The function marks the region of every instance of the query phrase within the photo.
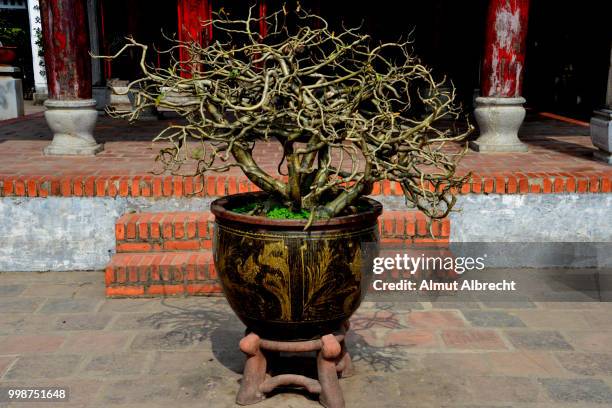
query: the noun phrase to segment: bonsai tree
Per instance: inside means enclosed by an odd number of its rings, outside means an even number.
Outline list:
[[[357,211],[357,198],[371,193],[374,184],[385,179],[399,183],[407,200],[431,218],[444,218],[456,202],[453,193],[465,179],[456,175],[457,162],[465,150],[455,143],[463,140],[473,127],[468,125],[466,132],[456,131],[451,122],[461,117],[455,102],[455,91],[412,55],[410,41],[377,44],[357,28],[334,32],[323,18],[298,9],[295,13],[293,28],[286,22],[288,13],[285,8],[262,19],[252,16],[252,7],[245,19],[234,19],[221,12],[203,26],[212,25],[216,39],[208,44],[176,41],[170,50],[164,51],[172,61],[168,67],[156,68],[147,63],[148,47],[132,39],[115,55],[103,58],[115,58],[128,49],[140,49],[143,76],[128,85],[134,96],[134,110],[112,114],[135,120],[139,114],[153,107],[175,111],[183,121],[171,124],[153,139],[165,143],[157,159],[174,174],[184,174],[185,164],[192,163],[190,174],[225,171],[238,166],[250,181],[269,194],[268,202],[252,204],[249,213],[257,215],[263,214],[280,205],[292,213],[305,216],[311,222]],[[283,157],[276,174],[264,171],[253,154],[255,144],[266,141],[282,145]],[[267,34],[264,38],[254,29],[261,24],[267,24]],[[181,60],[177,56],[180,50],[189,57]]]

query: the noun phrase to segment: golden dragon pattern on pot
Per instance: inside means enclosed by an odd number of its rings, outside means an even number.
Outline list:
[[[255,233],[221,225],[216,226],[219,273],[229,301],[249,305],[245,312],[252,318],[291,322],[296,321],[319,321],[331,316],[351,315],[363,296],[362,279],[362,241],[376,241],[376,232],[372,227],[357,231],[321,236],[315,234],[305,237],[293,234],[265,233]]]

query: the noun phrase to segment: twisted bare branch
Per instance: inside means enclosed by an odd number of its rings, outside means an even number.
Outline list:
[[[465,179],[456,175],[457,162],[466,150],[448,149],[449,144],[462,141],[473,128],[468,124],[466,132],[455,132],[446,124],[460,118],[453,87],[435,79],[431,71],[412,55],[409,41],[372,45],[372,38],[356,29],[345,29],[339,33],[332,32],[324,19],[301,10],[296,12],[299,24],[291,31],[284,21],[287,11],[281,10],[266,17],[269,30],[265,39],[252,29],[261,21],[250,13],[246,19],[232,19],[221,13],[205,24],[213,26],[218,39],[204,46],[191,42],[177,42],[167,53],[172,59],[168,67],[154,68],[146,63],[147,46],[128,37],[127,43],[112,59],[128,48],[139,48],[142,53],[139,65],[144,76],[128,85],[135,98],[135,108],[129,112],[113,112],[134,121],[142,111],[152,108],[164,108],[178,113],[185,121],[163,130],[154,140],[169,143],[160,153],[159,160],[175,173],[188,161],[197,160],[196,174],[239,167],[252,182],[294,210],[305,209],[312,211],[313,219],[332,217],[343,213],[360,196],[371,193],[374,183],[384,180],[399,182],[407,199],[432,219],[445,217],[455,202],[453,193]],[[274,139],[282,145],[288,178],[286,182],[265,172],[256,162],[252,154],[255,143]],[[188,141],[199,141],[200,151],[195,156]],[[181,62],[176,56],[181,48],[189,57]]]

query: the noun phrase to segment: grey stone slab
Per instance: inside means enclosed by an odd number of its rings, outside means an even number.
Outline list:
[[[514,301],[502,301],[488,300],[484,300],[480,302],[488,308],[495,309],[533,309],[538,307],[534,302],[528,300]]]
[[[171,331],[139,333],[131,344],[131,349],[138,350],[176,350],[185,349],[193,346],[200,341],[200,336],[194,336],[190,333],[176,330]]]
[[[173,325],[172,321],[168,320],[168,321],[161,320],[156,318],[157,314],[155,313],[125,313],[119,315],[113,323],[111,328],[114,330],[142,330],[171,329]]]
[[[112,315],[104,314],[76,314],[72,315],[64,315],[57,318],[55,325],[55,330],[101,330],[105,328],[113,317]]]
[[[145,365],[149,358],[148,353],[128,352],[130,353],[124,353],[106,354],[93,357],[86,365],[83,370],[83,374],[90,376],[104,377],[109,376],[130,376],[137,375],[143,372]],[[177,372],[172,373],[176,374]]]
[[[159,199],[124,197],[69,197],[19,198],[5,197],[0,199],[0,239],[10,243],[0,247],[0,270],[27,271],[67,271],[75,269],[103,269],[108,262],[115,248],[114,222],[120,216],[131,211],[194,211],[208,209],[211,198]],[[522,242],[527,239],[532,242],[612,242],[612,220],[608,215],[612,207],[612,194],[560,194],[498,195],[471,194],[459,196],[457,208],[462,210],[451,214],[451,242]],[[555,261],[555,257],[543,257],[536,252],[523,256],[513,255],[512,259],[521,261],[526,266],[543,266]],[[401,197],[383,197],[386,208],[406,208]],[[590,262],[593,267],[599,262],[598,255],[583,261]],[[573,261],[571,257],[563,261]]]
[[[53,320],[48,318],[48,316],[34,314],[34,315],[23,313],[8,313],[6,314],[0,314],[0,335],[19,334],[28,334],[44,332],[53,330]]]
[[[2,297],[0,300],[0,313],[32,313],[43,303],[44,299],[42,298],[24,298],[6,297]]]
[[[6,370],[7,370],[16,359],[16,357],[12,356],[7,356],[5,357],[0,357],[0,379],[1,379]]]
[[[188,373],[201,371],[207,366],[213,366],[218,369],[221,365],[212,350],[191,350],[187,351],[159,351],[155,353],[150,371],[151,375],[174,375],[178,373]],[[239,353],[235,353],[242,364],[245,358]]]
[[[608,376],[612,376],[612,355],[604,353],[557,353],[555,357],[564,368],[573,373],[589,376],[601,375]]]
[[[417,402],[426,406],[439,406],[445,404],[453,403],[457,404],[474,402],[473,391],[469,386],[469,382],[467,378],[463,376],[437,375],[430,375],[425,371],[410,373],[400,371],[395,373],[387,373],[379,375],[382,381],[393,381],[399,389],[399,395],[395,402],[408,401]],[[370,391],[365,388],[364,392]]]
[[[537,383],[533,380],[529,378],[519,377],[508,377],[485,376],[481,377],[473,377],[469,378],[470,388],[473,392],[474,400],[481,403],[487,403],[494,402],[504,404],[509,404],[535,403],[541,401],[543,397],[542,393]]]
[[[449,309],[468,310],[481,309],[480,303],[476,302],[460,302],[438,301],[432,302],[432,308],[437,309]]]
[[[111,313],[117,312],[122,313],[133,313],[156,312],[163,311],[167,309],[163,302],[164,300],[160,298],[137,298],[133,299],[106,299],[99,308],[99,312],[104,313],[108,312]]]
[[[72,375],[76,370],[78,365],[81,361],[81,357],[77,355],[65,355],[56,354],[52,355],[32,355],[24,357],[20,357],[13,365],[5,375],[6,379],[26,380],[37,379],[48,379],[68,377]]]
[[[204,372],[179,375],[177,379],[177,401],[190,401],[194,404],[198,404],[203,400],[213,401],[221,406],[225,405],[233,399],[238,389],[238,375],[228,375],[222,370],[216,370],[216,373]]]
[[[10,284],[6,285],[1,283],[0,288],[0,297],[12,296],[16,296],[20,294],[25,290],[26,286],[21,284]]]
[[[401,387],[395,377],[369,372],[353,377],[341,381],[341,386],[343,390],[346,403],[348,407],[361,405],[371,407],[399,408],[406,405],[406,399],[410,398],[413,402],[417,397],[408,397],[401,392]],[[403,401],[402,405],[399,401]]]
[[[532,194],[528,195],[514,194],[501,195],[495,194],[470,194],[458,197],[456,208],[461,210],[450,214],[452,227],[450,241],[456,242],[612,242],[612,219],[609,215],[612,207],[612,194]],[[555,261],[526,257],[522,257],[523,262],[531,261],[541,263],[545,261]],[[581,214],[580,218],[575,216]]]
[[[96,299],[65,299],[62,298],[58,299],[48,299],[40,310],[40,313],[47,314],[79,313],[94,312],[101,300]]]
[[[107,265],[115,249],[114,225],[117,218],[126,213],[144,211],[156,212],[173,211],[191,211],[208,210],[212,199],[208,197],[172,198],[157,199],[140,197],[66,197],[25,198],[1,197],[0,202],[0,241],[8,243],[0,246],[0,271],[48,271],[101,270]]]
[[[28,285],[27,289],[23,292],[23,296],[59,297],[70,298],[75,296],[81,286],[76,282],[59,282],[57,283],[33,283]]]
[[[127,404],[140,403],[144,401],[154,401],[158,404],[162,403],[171,404],[176,398],[178,393],[176,377],[149,377],[140,379],[112,381],[104,386],[100,392],[100,402],[106,406],[119,406],[122,404]]]
[[[568,403],[585,403],[612,404],[612,389],[603,381],[599,379],[584,378],[580,379],[568,379],[547,378],[539,380],[540,382],[554,401]]]
[[[563,337],[559,332],[553,331],[535,331],[506,332],[506,335],[512,344],[519,349],[534,350],[573,350],[573,348]]]
[[[463,310],[462,312],[465,317],[473,326],[480,327],[525,327],[525,325],[521,320],[521,319],[504,311],[493,311],[471,310]]]

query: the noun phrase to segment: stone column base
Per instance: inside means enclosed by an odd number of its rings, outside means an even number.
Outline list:
[[[87,100],[47,100],[44,104],[47,109],[45,112],[45,118],[54,135],[52,143],[48,146],[44,148],[44,155],[76,155],[89,156],[94,155],[103,150],[103,145],[97,143],[93,136],[93,132],[98,117],[98,113],[95,109],[96,101],[92,99]]]
[[[46,93],[41,93],[35,92],[33,95],[33,104],[36,105],[43,105],[44,103],[48,98],[48,94]]]
[[[476,151],[485,153],[492,152],[528,152],[528,146],[521,142],[518,137],[518,131],[525,117],[526,112],[522,105],[526,102],[523,97],[512,98],[478,97],[476,100],[476,108],[474,114],[480,130],[480,135],[478,139],[469,143],[470,148]]]
[[[591,128],[591,136],[593,145],[598,148],[593,154],[596,159],[612,165],[612,109],[602,109],[594,112],[594,116],[592,117],[590,122]]]

